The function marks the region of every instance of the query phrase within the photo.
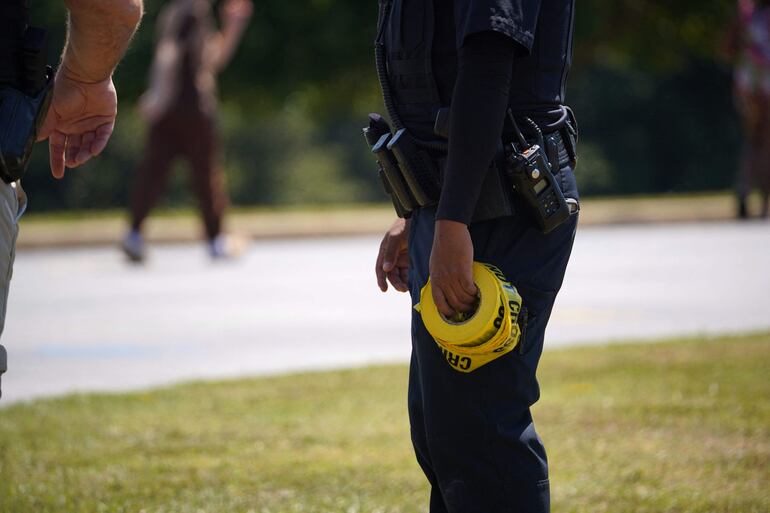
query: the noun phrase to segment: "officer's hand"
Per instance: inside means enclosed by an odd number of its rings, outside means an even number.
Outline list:
[[[397,219],[385,235],[380,246],[375,270],[379,287],[384,293],[388,288],[387,281],[389,281],[397,291],[404,292],[408,291],[408,271],[409,267],[408,250],[409,221],[402,219]]]
[[[49,139],[50,167],[54,178],[63,178],[65,167],[77,167],[103,151],[113,131],[117,110],[117,96],[111,77],[99,82],[91,82],[80,80],[63,65],[55,79],[52,102],[37,140]]]
[[[473,280],[473,260],[474,252],[471,238],[467,225],[455,221],[445,220],[437,220],[435,224],[435,231],[429,267],[433,298],[439,312],[448,318],[459,312],[466,312],[475,307],[478,290]]]

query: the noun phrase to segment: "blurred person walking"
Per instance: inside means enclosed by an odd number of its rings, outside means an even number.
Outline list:
[[[738,16],[730,31],[727,47],[727,52],[736,62],[734,73],[734,91],[737,107],[742,117],[744,134],[744,144],[737,179],[738,218],[749,218],[747,199],[752,189],[758,188],[762,196],[761,217],[767,217],[768,213],[770,190],[770,0],[738,0]]]
[[[143,11],[142,0],[64,0],[68,12],[67,37],[61,63],[53,81],[51,102],[46,108],[48,86],[46,82],[44,30],[28,26],[28,9],[26,0],[4,0],[0,5],[0,132],[2,136],[0,168],[3,181],[0,185],[0,335],[3,330],[20,217],[26,208],[27,200],[20,181],[26,167],[33,141],[49,140],[50,168],[55,179],[63,178],[66,168],[78,167],[103,151],[113,131],[117,112],[117,98],[112,76],[138,25]],[[0,345],[0,374],[6,370],[5,349]],[[15,153],[14,148],[19,141],[24,149]]]
[[[123,250],[132,262],[142,262],[145,257],[145,243],[141,233],[142,225],[167,185],[173,161],[179,156],[189,162],[193,190],[198,199],[210,253],[213,258],[233,256],[239,251],[235,239],[222,234],[222,217],[228,201],[219,164],[219,135],[217,124],[216,78],[232,58],[253,11],[251,0],[226,0],[221,9],[221,30],[215,30],[211,0],[175,0],[165,7],[159,18],[156,49],[151,71],[149,87],[139,102],[140,113],[150,126],[143,159],[137,170],[130,201],[131,226],[123,241]]]

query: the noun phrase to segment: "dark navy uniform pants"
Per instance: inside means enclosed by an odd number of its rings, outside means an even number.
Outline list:
[[[430,502],[430,513],[544,513],[549,511],[549,486],[546,452],[533,424],[530,408],[540,397],[536,371],[543,347],[545,330],[556,295],[561,286],[573,243],[577,220],[577,215],[547,235],[535,230],[521,215],[472,224],[470,228],[476,260],[491,263],[500,268],[519,291],[528,310],[526,330],[520,345],[511,352],[468,374],[453,370],[443,359],[442,353],[424,327],[419,313],[412,312],[412,350],[408,399],[412,439],[418,461],[432,486]],[[410,288],[413,304],[419,303],[419,292],[428,279],[430,254],[434,230],[435,209],[425,208],[413,214],[410,230]],[[565,167],[557,176],[566,195],[577,198],[573,170]]]

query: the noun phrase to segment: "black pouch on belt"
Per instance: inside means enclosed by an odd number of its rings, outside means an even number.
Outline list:
[[[26,32],[23,43],[21,61],[22,66],[18,87],[7,85],[0,86],[0,176],[7,184],[20,179],[24,173],[39,130],[45,118],[52,97],[53,71],[45,65],[45,30],[29,27]]]
[[[378,114],[369,114],[369,126],[363,129],[364,136],[378,164],[378,174],[382,187],[390,197],[398,216],[404,218],[409,218],[413,210],[419,206],[413,196],[404,180],[395,157],[388,147],[392,135],[389,124]]]
[[[391,151],[395,157],[405,181],[419,206],[428,206],[436,203],[440,195],[439,175],[435,160],[426,150],[421,149],[416,145],[408,131],[403,128],[396,132],[387,144],[387,149]]]

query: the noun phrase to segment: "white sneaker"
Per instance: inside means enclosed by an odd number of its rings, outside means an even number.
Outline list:
[[[144,261],[145,257],[145,244],[142,235],[137,230],[130,230],[125,236],[122,242],[122,250],[131,262],[140,263]]]
[[[245,250],[247,243],[246,239],[240,236],[229,234],[220,234],[208,242],[209,249],[209,253],[212,259],[233,259],[239,257]]]

